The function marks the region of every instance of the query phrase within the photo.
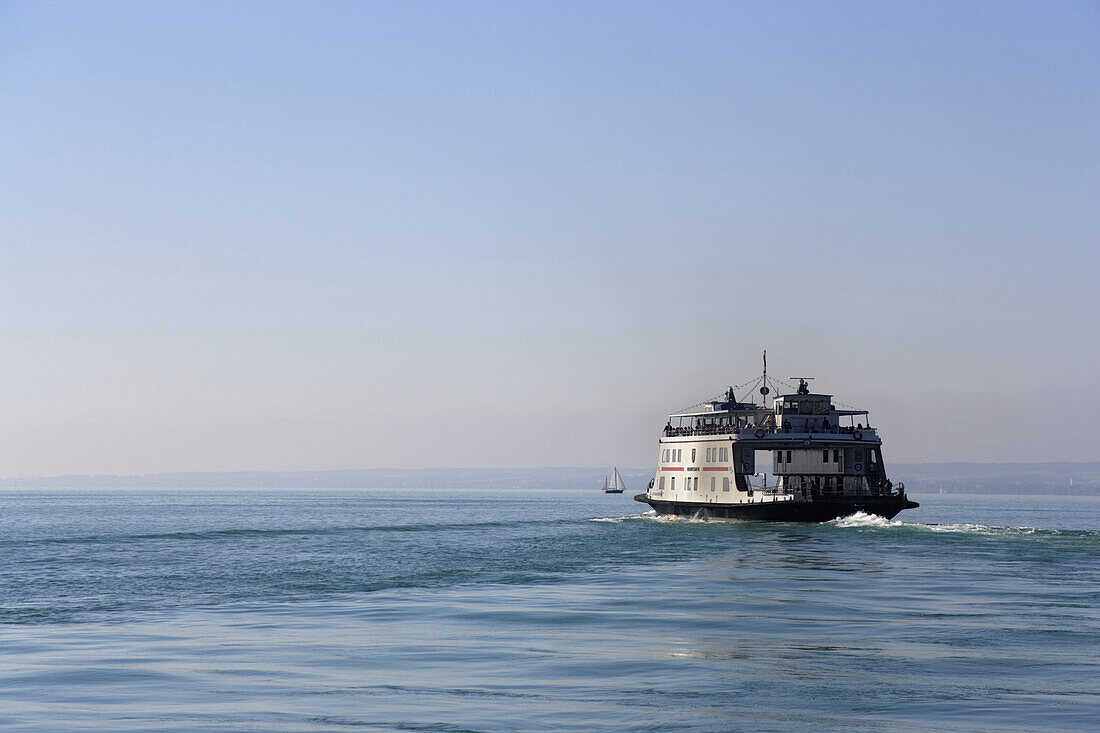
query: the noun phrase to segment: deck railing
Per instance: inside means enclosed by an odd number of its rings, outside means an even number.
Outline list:
[[[782,430],[772,426],[710,426],[694,428],[690,427],[666,427],[663,432],[666,437],[697,436],[736,434],[746,433],[755,435],[756,431],[762,430],[767,434],[786,434],[790,433],[799,434],[852,434],[858,431],[874,433],[876,429],[868,426],[854,427],[849,426],[809,427],[802,429],[791,429],[786,425]]]

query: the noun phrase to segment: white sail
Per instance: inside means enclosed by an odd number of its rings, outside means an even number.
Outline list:
[[[625,490],[625,485],[622,480],[620,475],[616,468],[613,469],[613,473],[610,485],[612,489],[620,490]]]

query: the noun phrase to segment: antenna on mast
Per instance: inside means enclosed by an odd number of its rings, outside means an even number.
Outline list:
[[[809,394],[809,388],[808,381],[811,381],[815,378],[811,377],[792,376],[788,378],[792,380],[798,379],[799,383],[797,391],[797,394],[801,395],[805,394]]]

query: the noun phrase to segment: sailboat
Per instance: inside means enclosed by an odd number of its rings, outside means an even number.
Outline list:
[[[625,486],[619,473],[616,466],[609,481],[605,476],[605,480],[603,490],[604,493],[623,493],[625,489]]]

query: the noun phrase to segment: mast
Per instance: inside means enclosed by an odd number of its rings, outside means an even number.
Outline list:
[[[766,348],[763,352],[763,384],[759,391],[762,396],[763,406],[766,410],[767,406],[767,396],[770,391],[769,387],[767,386],[766,367]]]

